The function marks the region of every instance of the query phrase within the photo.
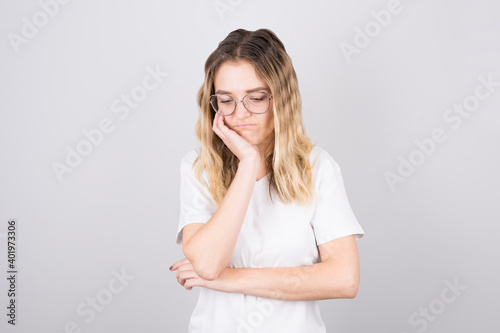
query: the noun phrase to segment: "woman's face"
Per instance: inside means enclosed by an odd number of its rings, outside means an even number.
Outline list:
[[[238,102],[235,111],[230,115],[224,117],[225,125],[233,130],[241,136],[251,144],[258,146],[260,151],[264,152],[271,138],[274,127],[273,105],[272,100],[269,109],[264,114],[254,114],[247,110],[241,101],[244,96],[253,91],[264,92],[271,95],[269,88],[262,80],[258,78],[254,69],[253,65],[245,61],[234,62],[227,61],[221,65],[216,73],[214,81],[215,90],[215,94],[225,94],[231,96]],[[252,126],[238,127],[244,124],[249,124]]]

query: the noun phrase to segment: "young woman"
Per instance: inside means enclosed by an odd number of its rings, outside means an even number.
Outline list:
[[[353,298],[357,295],[360,276],[356,240],[365,234],[352,211],[345,190],[339,166],[325,150],[313,144],[307,136],[302,120],[301,101],[296,74],[283,44],[273,32],[267,29],[252,31],[239,29],[230,33],[207,59],[205,66],[205,81],[198,94],[200,114],[195,130],[202,147],[190,150],[181,160],[180,217],[176,242],[182,247],[185,258],[175,263],[170,269],[175,272],[178,282],[187,290],[200,286],[200,295],[189,324],[189,332],[273,332],[302,333],[326,332],[320,313],[318,299]]]

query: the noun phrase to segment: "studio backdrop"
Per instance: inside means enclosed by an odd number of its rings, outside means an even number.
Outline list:
[[[34,333],[185,332],[200,289],[185,290],[168,267],[185,256],[175,241],[179,215],[180,160],[189,150],[200,146],[193,129],[199,114],[195,97],[203,81],[205,60],[231,30],[269,28],[282,40],[297,72],[303,103],[303,117],[308,136],[338,162],[352,208],[366,235],[358,243],[361,271],[360,289],[356,298],[321,300],[321,313],[329,332],[430,332],[491,332],[498,327],[496,295],[500,294],[498,256],[500,164],[498,153],[500,138],[500,4],[495,0],[269,1],[255,0],[136,1],[0,0],[0,269],[0,332]]]

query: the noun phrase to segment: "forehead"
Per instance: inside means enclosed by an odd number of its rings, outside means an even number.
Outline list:
[[[253,65],[248,62],[244,61],[235,62],[227,61],[220,66],[215,75],[214,84],[215,91],[221,91],[235,93],[242,93],[259,87],[263,87],[269,90],[268,85],[258,77]]]

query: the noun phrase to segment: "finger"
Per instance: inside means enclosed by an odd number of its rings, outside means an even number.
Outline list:
[[[180,261],[179,261],[175,263],[171,266],[170,266],[169,270],[171,271],[175,271],[179,266],[180,265]]]
[[[199,278],[192,278],[187,280],[184,285],[185,289],[190,290],[194,287],[196,286],[203,287],[205,284],[205,280],[202,280],[204,279],[197,277]]]
[[[215,113],[214,119],[213,121],[213,125],[212,127],[214,131],[218,128],[219,117],[218,113]]]
[[[188,264],[184,264],[180,266],[179,267],[176,274],[176,278],[179,279],[180,275],[185,272],[187,271],[191,271],[194,272],[194,270],[193,266],[189,263]]]
[[[230,138],[230,135],[232,135],[232,130],[226,125],[225,121],[225,117],[221,116],[220,117],[218,124],[218,129],[222,134],[224,138]]]
[[[180,265],[190,262],[189,261],[187,258],[185,258],[183,259],[179,261],[178,261],[172,265],[169,269],[172,271],[176,270]]]
[[[213,127],[216,127],[217,126],[218,118],[218,113],[215,113],[213,123]]]
[[[178,280],[180,284],[184,286],[184,285],[188,279],[196,278],[200,277],[193,271],[195,270],[187,270],[189,271],[180,272],[182,273],[178,274]]]
[[[177,271],[180,272],[188,270],[193,270],[193,267],[191,263],[189,262],[181,264],[178,268]]]
[[[220,139],[225,142],[225,138],[224,134],[220,131],[220,129],[216,127],[214,127],[213,130]]]
[[[223,129],[228,129],[227,125],[225,123],[225,118],[224,116],[220,116],[219,125],[220,128]]]
[[[214,122],[213,130],[225,143],[227,136],[222,131],[220,124],[220,118],[224,118],[216,113],[216,119]]]

